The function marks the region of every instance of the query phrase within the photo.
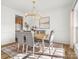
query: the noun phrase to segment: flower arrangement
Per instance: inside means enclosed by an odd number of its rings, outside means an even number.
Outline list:
[[[27,29],[28,31],[29,28],[29,24],[28,26],[27,22],[25,22],[25,26]]]

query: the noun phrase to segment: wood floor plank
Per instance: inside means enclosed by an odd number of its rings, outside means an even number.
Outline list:
[[[63,48],[64,46],[65,54],[65,59],[78,59],[73,49],[71,49],[69,45],[64,45]]]

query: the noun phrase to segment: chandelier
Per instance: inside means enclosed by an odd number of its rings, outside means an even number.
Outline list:
[[[33,16],[37,18],[41,18],[40,14],[39,13],[36,9],[35,4],[36,4],[36,0],[32,0],[33,6],[32,10],[28,11],[29,12],[25,13],[25,17],[29,16]]]

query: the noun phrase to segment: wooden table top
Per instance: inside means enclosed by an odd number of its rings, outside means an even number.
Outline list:
[[[40,34],[35,34],[34,38],[35,36],[35,39],[37,39],[41,40],[47,37],[47,35],[46,34],[38,33]]]

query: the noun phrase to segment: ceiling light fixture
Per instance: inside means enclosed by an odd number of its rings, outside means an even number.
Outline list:
[[[25,17],[32,16],[33,16],[37,18],[41,18],[41,17],[38,11],[37,12],[35,5],[36,7],[36,1],[38,0],[32,0],[33,6],[32,10],[27,12],[26,14],[25,12]]]

